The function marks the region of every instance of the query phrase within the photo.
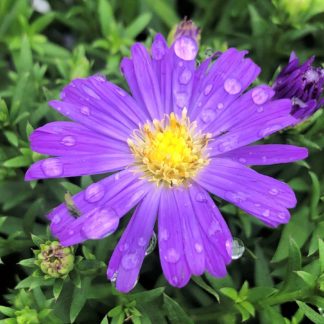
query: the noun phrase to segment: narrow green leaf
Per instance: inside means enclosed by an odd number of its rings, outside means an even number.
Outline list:
[[[30,158],[31,157],[23,156],[19,156],[12,158],[4,162],[3,165],[4,166],[8,168],[17,168],[29,166],[32,162]]]
[[[239,296],[237,291],[233,288],[229,287],[224,287],[226,288],[222,288],[221,287],[220,292],[229,298],[235,301],[237,300]]]
[[[319,250],[319,255],[320,267],[321,273],[324,273],[324,241],[321,239],[320,238],[318,242]]]
[[[308,286],[313,287],[315,286],[316,282],[316,277],[310,273],[303,271],[296,271],[296,273]]]
[[[300,301],[296,301],[300,309],[302,309],[302,310],[307,318],[311,320],[313,323],[318,324],[324,324],[324,318],[320,314],[316,312],[310,307],[306,304]]]
[[[215,297],[215,298],[219,303],[219,296],[217,292],[211,287],[206,283],[205,282],[201,277],[192,277],[191,279],[199,286],[206,291]]]
[[[311,218],[314,220],[318,218],[319,216],[317,207],[320,199],[320,183],[318,179],[316,174],[313,172],[309,171],[309,174],[311,178],[312,184],[312,191],[311,195],[310,208]]]
[[[194,323],[192,319],[188,316],[181,306],[174,300],[165,294],[163,295],[164,299],[164,307],[167,313],[167,316],[170,322],[175,324],[184,323],[189,324]]]
[[[143,13],[143,14],[136,18],[126,29],[126,34],[132,39],[136,37],[149,23],[152,17],[151,13]]]

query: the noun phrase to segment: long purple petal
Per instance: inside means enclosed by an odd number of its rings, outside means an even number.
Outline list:
[[[140,269],[144,259],[146,251],[153,233],[154,226],[157,215],[160,193],[160,191],[155,186],[155,190],[150,191],[137,208],[115,249],[109,263],[107,271],[107,275],[109,279],[116,282],[116,288],[122,292],[128,292],[133,288],[137,281]]]
[[[247,212],[255,216],[268,225],[274,227],[289,221],[290,215],[287,208],[293,208],[296,204],[296,198],[290,187],[284,183],[267,176],[262,175],[252,170],[241,164],[228,159],[214,158],[206,168],[200,172],[196,179],[199,184],[207,190],[220,197],[236,205]]]
[[[244,146],[221,155],[218,156],[221,158],[228,158],[240,163],[247,165],[269,165],[283,163],[289,163],[300,160],[305,159],[308,155],[308,150],[303,147],[299,147],[291,145],[279,144],[266,144],[264,145]]]

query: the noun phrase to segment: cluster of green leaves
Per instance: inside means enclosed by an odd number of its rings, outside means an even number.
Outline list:
[[[169,0],[140,0],[48,1],[52,10],[41,14],[26,0],[0,0],[0,255],[2,262],[0,269],[6,277],[0,309],[0,323],[121,323],[128,320],[137,323],[233,323],[243,321],[259,323],[302,323],[306,318],[315,323],[324,323],[324,216],[323,197],[324,169],[323,165],[324,129],[323,113],[319,111],[306,122],[265,140],[270,143],[287,143],[309,147],[309,159],[287,166],[259,168],[261,172],[285,181],[296,191],[299,206],[293,211],[290,223],[277,229],[269,229],[256,220],[234,207],[216,199],[234,235],[244,242],[246,253],[231,264],[227,278],[218,279],[209,275],[193,278],[187,286],[181,290],[170,287],[162,275],[157,251],[146,257],[137,286],[132,293],[125,295],[118,293],[112,284],[105,279],[106,264],[130,216],[126,216],[117,233],[101,241],[92,241],[74,249],[75,261],[73,270],[63,278],[51,278],[43,273],[35,263],[32,252],[41,241],[54,240],[50,235],[45,215],[50,209],[63,201],[66,192],[75,194],[100,178],[87,176],[71,180],[62,179],[28,183],[23,182],[27,166],[43,157],[30,150],[28,136],[34,129],[49,121],[62,120],[62,117],[48,107],[47,100],[59,97],[59,90],[74,78],[101,72],[118,85],[126,86],[119,73],[119,63],[122,57],[129,54],[129,48],[137,39],[149,46],[153,35],[158,31],[167,36],[178,21],[186,15],[191,17],[202,30],[201,47],[198,62],[214,52],[232,46],[250,50],[250,55],[263,69],[259,82],[270,82],[279,65],[285,64],[291,51],[295,50],[302,60],[315,54],[319,63],[324,61],[324,40],[321,36],[324,29],[323,0],[294,1],[202,0],[181,1]]]

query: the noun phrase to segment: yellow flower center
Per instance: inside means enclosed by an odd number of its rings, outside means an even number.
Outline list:
[[[191,123],[187,115],[185,108],[180,119],[173,112],[160,121],[154,119],[152,123],[147,123],[138,129],[134,131],[133,136],[128,140],[128,144],[135,158],[135,164],[138,170],[143,172],[145,178],[158,184],[166,184],[170,186],[177,186],[183,184],[188,184],[188,181],[194,177],[201,168],[209,163],[206,147],[210,138],[210,134],[202,134],[196,131],[196,123]]]

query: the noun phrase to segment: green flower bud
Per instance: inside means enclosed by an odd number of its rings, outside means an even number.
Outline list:
[[[39,319],[38,318],[38,314],[36,310],[34,309],[30,309],[29,307],[25,307],[24,309],[16,311],[15,313],[16,317],[17,324],[36,324],[40,323]]]
[[[55,278],[61,278],[66,277],[69,272],[73,269],[74,265],[74,257],[72,248],[66,247],[61,246],[59,242],[55,241],[52,242],[48,241],[44,244],[40,244],[40,250],[35,251],[36,259],[35,263],[39,266],[42,271],[43,272],[50,277]]]

